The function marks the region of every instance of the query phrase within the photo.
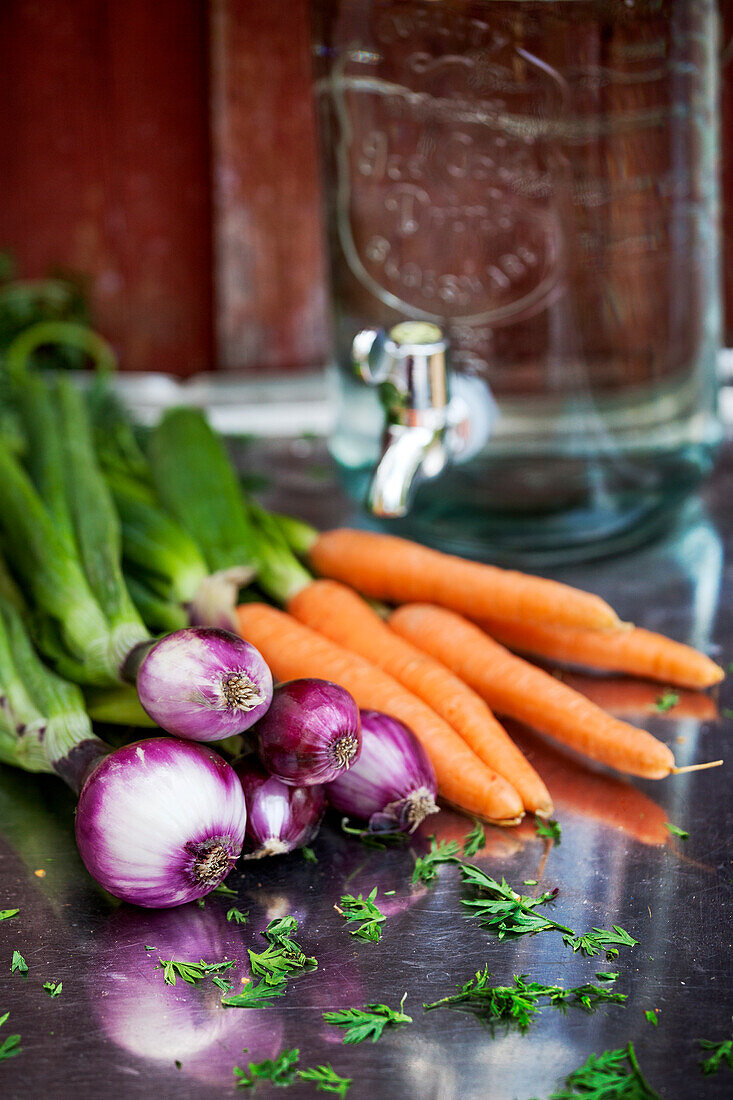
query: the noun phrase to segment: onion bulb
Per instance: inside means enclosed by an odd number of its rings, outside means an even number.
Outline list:
[[[388,715],[375,711],[361,710],[362,751],[359,759],[348,771],[326,785],[326,796],[329,803],[342,813],[366,820],[370,831],[377,832],[394,831],[413,832],[427,815],[437,812],[437,783],[433,767],[424,748],[414,735],[403,723]]]
[[[234,634],[217,628],[195,627],[173,632],[151,645],[146,644],[139,655],[139,665],[134,669],[134,659],[128,661],[127,674],[134,676],[141,704],[150,717],[166,731],[179,737],[199,741],[221,740],[243,732],[262,717],[270,705],[273,689],[271,671],[256,648]]]
[[[267,771],[287,785],[298,786],[321,785],[349,770],[358,759],[361,746],[359,710],[352,696],[343,688],[333,682],[316,679],[297,679],[281,684],[275,689],[270,707],[253,732],[257,734],[259,756]]]
[[[186,903],[209,893],[220,884],[233,867],[241,851],[245,835],[246,807],[242,787],[232,767],[208,747],[168,738],[152,738],[122,747],[102,758],[81,787],[76,815],[76,839],[82,859],[92,877],[114,896],[137,905],[154,908],[166,908]]]
[[[268,774],[255,759],[249,757],[234,766],[243,788],[247,809],[246,833],[250,849],[244,858],[255,858],[286,853],[307,844],[316,834],[325,809],[325,796],[322,786],[295,787],[284,784],[276,777]]]

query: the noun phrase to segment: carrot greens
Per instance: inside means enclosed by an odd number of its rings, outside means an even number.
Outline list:
[[[455,994],[423,1006],[427,1010],[439,1008],[452,1008],[473,1014],[483,1023],[492,1028],[498,1024],[517,1027],[523,1033],[527,1031],[536,1016],[544,1005],[563,1011],[571,1005],[592,1013],[601,1002],[622,1003],[626,1001],[626,995],[588,983],[581,986],[567,989],[557,985],[546,985],[528,980],[526,975],[515,976],[512,986],[491,986],[489,970],[485,968],[457,990]]]
[[[20,1053],[22,1049],[20,1046],[21,1036],[17,1034],[6,1035],[0,1044],[0,1060],[8,1059]],[[9,1018],[10,1012],[0,1015],[0,1028],[4,1025]]]
[[[481,849],[486,845],[486,837],[484,829],[479,821],[475,820],[473,829],[464,837],[463,846],[463,855],[469,858],[475,855]]]
[[[24,958],[20,952],[14,949],[11,964],[11,973],[18,971],[22,975],[27,975],[28,971],[28,967]]]
[[[632,1042],[629,1042],[625,1047],[606,1051],[598,1055],[591,1054],[585,1063],[566,1078],[566,1087],[551,1094],[550,1100],[570,1100],[612,1098],[616,1100],[661,1100],[660,1095],[648,1084],[641,1071]]]
[[[555,845],[559,845],[561,841],[561,825],[557,820],[551,819],[545,820],[541,817],[535,816],[535,831],[537,836],[543,838],[550,839]]]
[[[444,841],[436,842],[434,835],[430,839],[430,850],[425,856],[416,858],[412,879],[413,884],[422,883],[430,886],[438,877],[437,867],[444,863],[455,863],[459,862],[460,847],[458,841]]]
[[[407,993],[404,993],[398,1009],[393,1009],[384,1004],[376,1003],[367,1004],[364,1009],[348,1009],[323,1013],[323,1018],[328,1024],[345,1029],[343,1041],[346,1044],[358,1044],[370,1038],[373,1043],[379,1040],[386,1026],[412,1023],[412,1018],[402,1011]]]
[[[707,1040],[699,1040],[701,1050],[711,1052],[709,1057],[700,1061],[700,1067],[703,1074],[708,1075],[716,1073],[723,1065],[727,1065],[729,1069],[733,1070],[733,1039],[729,1039],[718,1042]]]
[[[250,1062],[246,1071],[236,1066],[233,1071],[236,1080],[236,1088],[243,1089],[255,1087],[258,1081],[268,1081],[275,1086],[282,1087],[288,1086],[296,1080],[299,1051],[297,1048],[283,1050],[275,1059],[266,1059],[259,1063]]]
[[[375,887],[365,899],[361,893],[356,898],[352,895],[341,896],[340,905],[335,907],[337,912],[344,917],[347,923],[361,922],[359,928],[350,930],[351,934],[361,939],[378,942],[381,936],[381,925],[386,919],[374,902],[379,888]]]

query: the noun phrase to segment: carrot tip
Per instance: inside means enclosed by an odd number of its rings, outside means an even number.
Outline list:
[[[681,774],[689,772],[704,770],[723,765],[724,759],[710,762],[696,764],[680,767],[674,767],[670,769],[670,774]]]

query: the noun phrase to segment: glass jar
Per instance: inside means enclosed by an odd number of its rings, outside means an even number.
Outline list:
[[[407,515],[382,517],[388,529],[474,556],[539,563],[589,556],[636,542],[656,529],[709,469],[720,432],[715,412],[718,339],[716,10],[714,0],[313,0],[314,74],[328,240],[338,417],[330,449],[355,493],[363,496],[384,448],[384,395],[355,378],[352,342],[362,328],[390,330],[408,319],[439,325],[448,342],[450,388],[479,419],[471,444],[449,458],[437,476],[417,477]]]

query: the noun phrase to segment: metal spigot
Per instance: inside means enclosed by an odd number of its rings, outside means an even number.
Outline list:
[[[446,364],[447,343],[439,326],[424,322],[402,322],[386,333],[382,330],[363,330],[355,336],[352,346],[352,359],[357,374],[367,383],[379,387],[386,414],[381,454],[373,474],[368,494],[368,505],[373,514],[383,517],[402,517],[407,514],[414,491],[421,481],[438,476],[464,448],[467,435],[468,409],[462,401],[449,397],[449,371]]]

